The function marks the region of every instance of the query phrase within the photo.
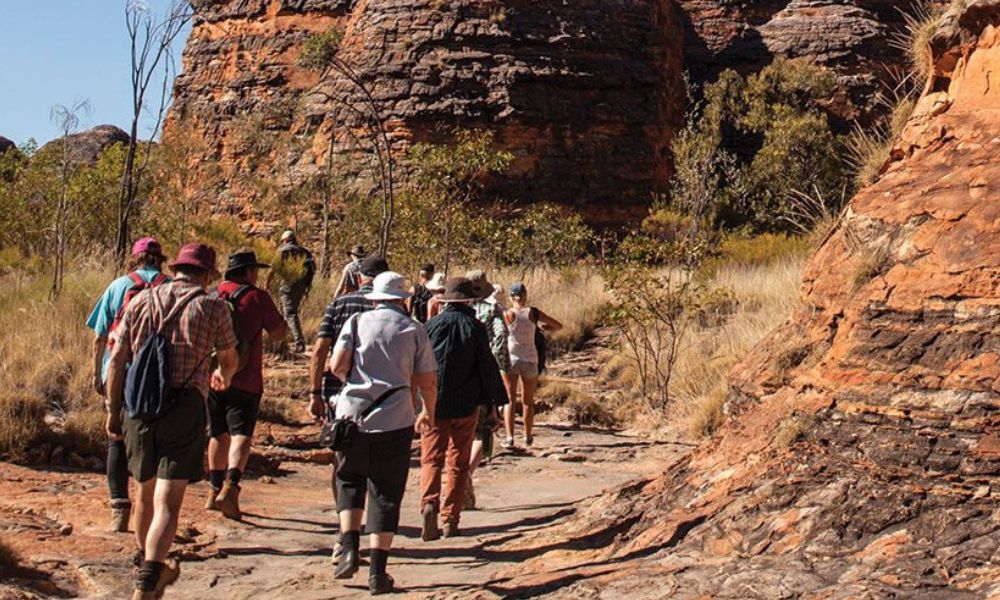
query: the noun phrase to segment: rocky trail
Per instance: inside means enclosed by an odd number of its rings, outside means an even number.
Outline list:
[[[463,536],[424,544],[419,538],[418,454],[415,446],[401,529],[389,567],[404,597],[537,596],[537,590],[503,590],[504,572],[543,551],[521,547],[524,539],[543,540],[545,527],[566,520],[582,501],[647,474],[661,472],[691,449],[686,443],[631,433],[576,427],[553,412],[541,419],[531,451],[499,452],[477,475],[478,510],[463,513]],[[331,502],[329,455],[312,447],[318,426],[303,421],[286,424],[262,423],[258,431],[258,447],[251,464],[261,474],[244,483],[242,523],[203,510],[205,483],[189,488],[175,550],[183,562],[182,578],[166,597],[185,598],[281,598],[317,599],[367,596],[366,569],[350,582],[333,580],[330,553],[337,536],[336,514]],[[55,597],[122,598],[130,592],[132,535],[107,533],[104,478],[99,474],[72,470],[32,469],[0,463],[0,533],[29,564],[17,579],[0,582],[0,599]],[[569,354],[552,365],[552,377],[595,393],[603,388],[596,378],[598,354],[611,333],[604,331],[581,351]],[[287,389],[305,377],[305,362],[275,364],[270,373],[271,386]]]

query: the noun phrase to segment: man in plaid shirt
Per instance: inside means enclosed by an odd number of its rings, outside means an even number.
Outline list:
[[[135,530],[143,564],[138,573],[133,600],[150,600],[162,596],[163,590],[179,577],[179,566],[173,561],[167,564],[167,555],[173,541],[187,484],[201,480],[206,444],[206,400],[209,389],[223,391],[228,388],[238,365],[237,343],[229,310],[223,300],[208,296],[205,291],[211,281],[219,277],[214,249],[202,244],[188,244],[182,248],[177,259],[169,265],[176,275],[174,282],[141,292],[129,304],[113,335],[114,347],[110,360],[107,386],[110,402],[107,426],[109,435],[124,435],[130,473],[139,484]],[[167,414],[150,423],[122,414],[126,366],[148,338],[166,321],[164,332],[169,342],[170,383],[174,404]],[[212,371],[209,360],[214,350],[220,367]]]

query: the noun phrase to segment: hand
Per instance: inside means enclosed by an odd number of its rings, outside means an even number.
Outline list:
[[[102,397],[106,396],[105,388],[105,384],[102,376],[99,372],[94,374],[93,383],[94,389],[98,396]]]
[[[210,386],[213,391],[220,392],[224,392],[230,387],[230,383],[223,375],[220,369],[216,369],[211,375]]]
[[[491,413],[491,414],[487,416],[486,423],[487,427],[489,427],[491,431],[495,432],[501,428],[502,421],[496,408],[494,408]]]
[[[417,417],[415,426],[418,432],[425,433],[435,427],[434,417],[425,410],[422,410]]]
[[[111,411],[109,410],[107,414],[106,423],[106,431],[109,437],[115,438],[120,436],[123,434],[120,414],[115,411]]]
[[[309,408],[311,414],[318,423],[322,423],[328,418],[327,411],[327,405],[320,394],[312,395]]]

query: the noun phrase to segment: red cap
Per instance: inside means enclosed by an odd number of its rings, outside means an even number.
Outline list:
[[[135,241],[132,247],[132,256],[135,256],[141,253],[146,252],[160,256],[163,256],[162,246],[160,244],[154,237],[145,237]]]
[[[211,247],[207,245],[198,243],[191,243],[183,246],[180,250],[176,259],[170,265],[171,268],[180,265],[187,265],[197,267],[211,272],[215,278],[221,277],[221,273],[217,270],[216,263],[217,258],[215,250]]]

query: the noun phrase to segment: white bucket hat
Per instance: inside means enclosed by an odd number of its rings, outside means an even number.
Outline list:
[[[373,284],[373,291],[365,295],[365,299],[376,302],[381,301],[403,300],[411,297],[405,277],[398,273],[387,271],[375,277]]]
[[[425,286],[429,291],[434,292],[443,292],[445,288],[445,277],[444,273],[436,273],[431,279]]]

